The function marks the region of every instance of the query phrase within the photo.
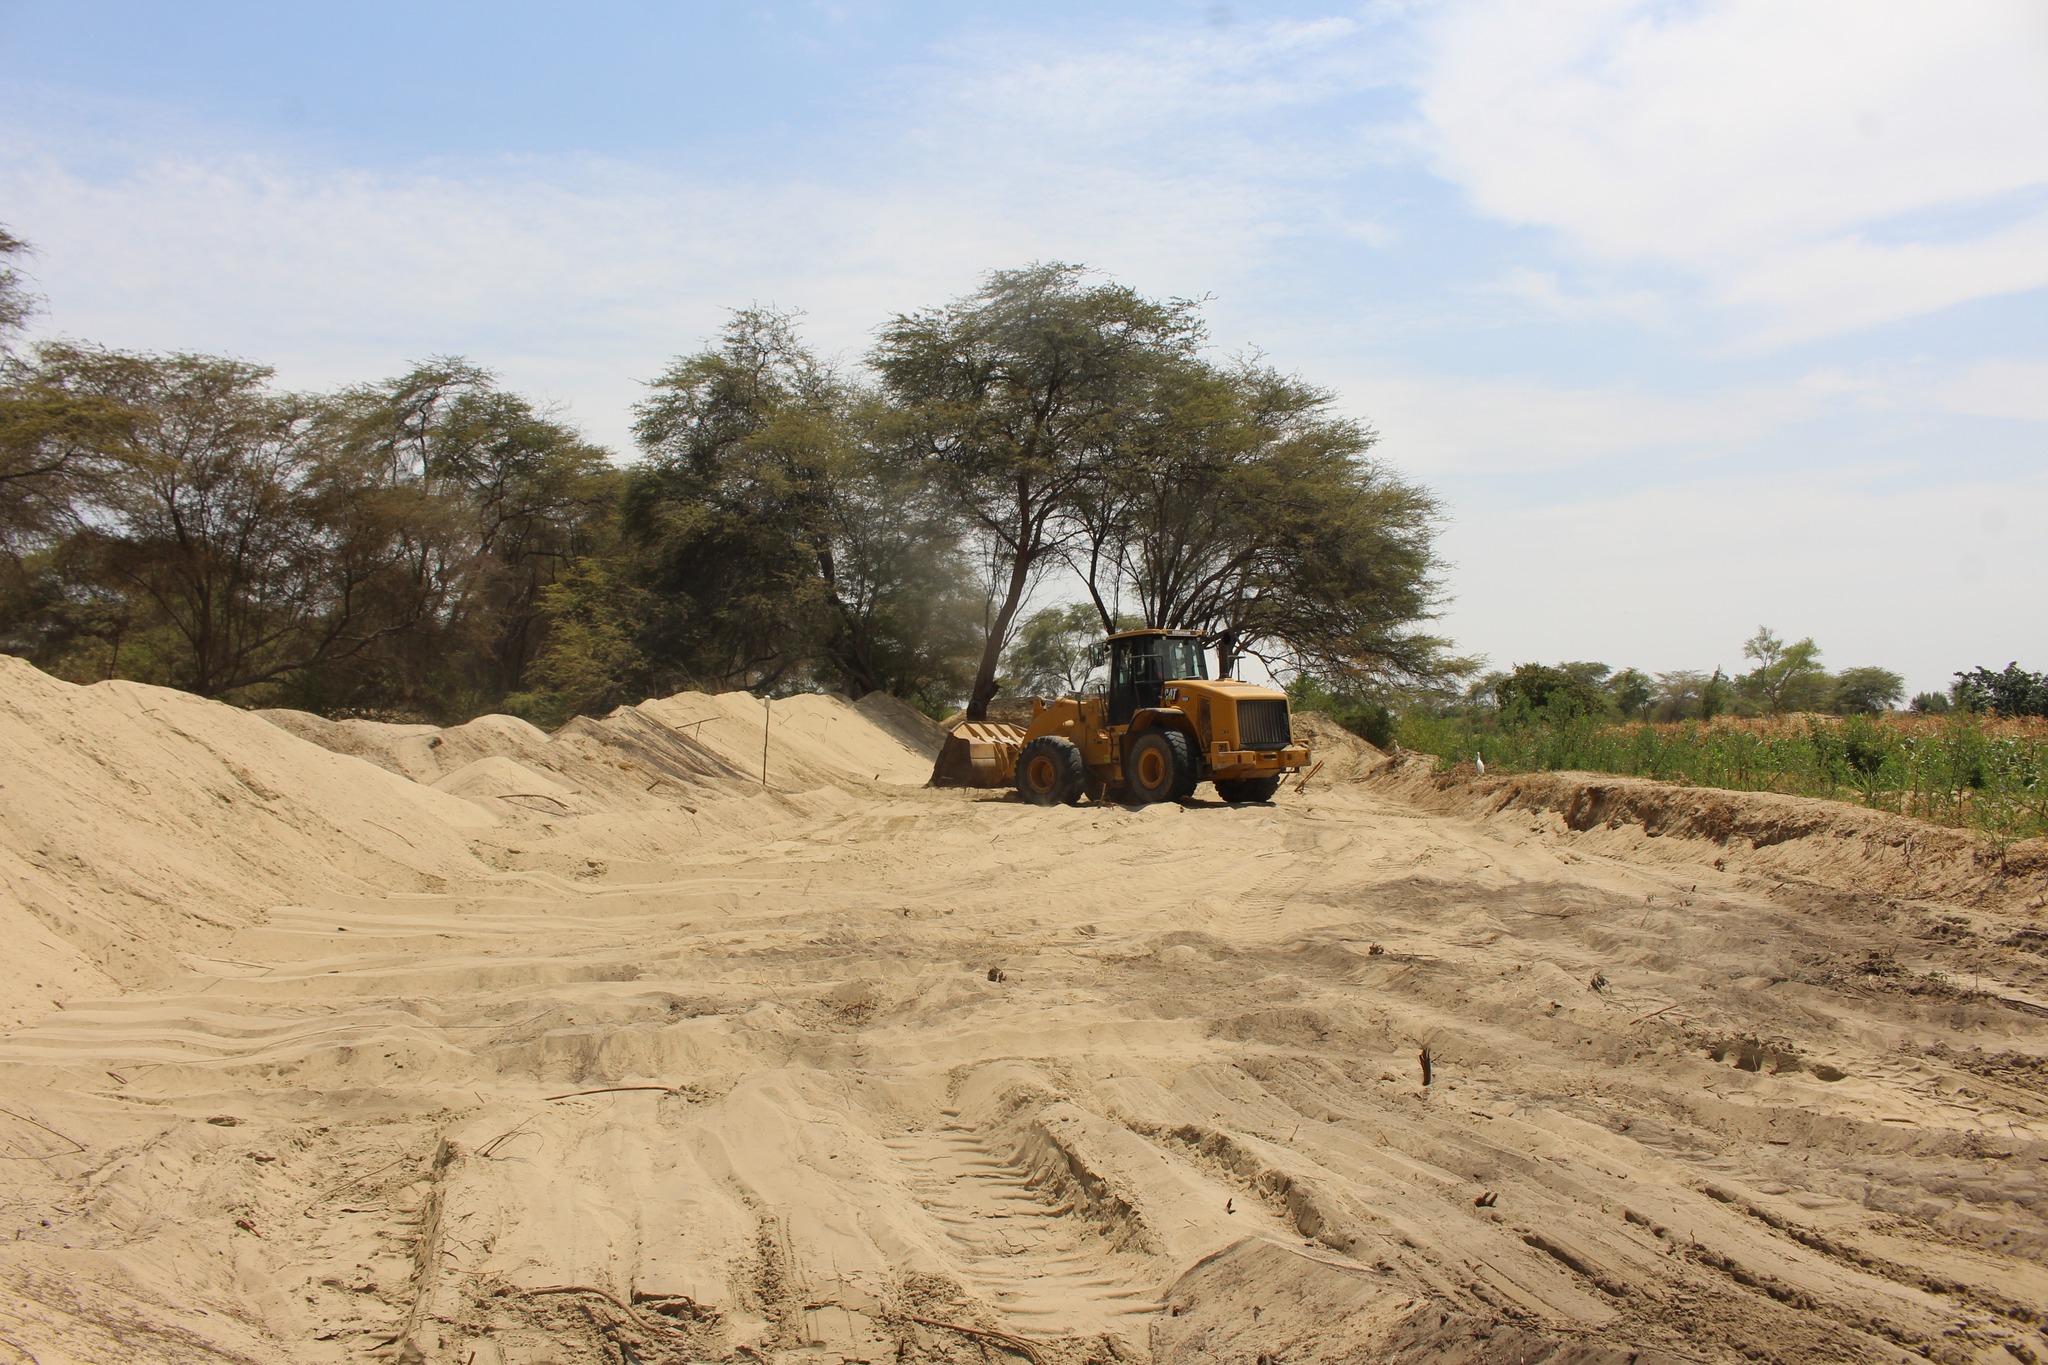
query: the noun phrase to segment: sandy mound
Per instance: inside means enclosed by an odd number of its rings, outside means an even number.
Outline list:
[[[488,809],[492,800],[511,802],[517,808],[548,814],[567,814],[576,810],[575,789],[561,784],[545,773],[502,755],[492,755],[469,763],[432,783],[436,789],[482,804]]]
[[[478,871],[468,836],[497,823],[474,806],[305,742],[249,714],[184,693],[120,682],[81,687],[57,681],[12,656],[0,655],[0,941],[0,1019],[18,1020],[78,990],[147,983],[186,969],[180,954],[206,953],[278,901],[323,892],[438,888],[450,877]]]
[[[574,723],[553,739],[521,719],[490,715],[450,729],[328,720],[295,711],[247,712],[175,691],[117,682],[78,688],[10,656],[0,656],[0,942],[0,1022],[19,1023],[78,994],[160,981],[191,967],[278,903],[342,894],[390,894],[517,870],[588,876],[592,851],[656,863],[681,849],[742,830],[762,832],[835,806],[837,794],[803,795],[832,783],[921,782],[928,763],[842,701],[800,697],[774,705],[768,789],[758,781],[762,704],[748,696],[673,698]]]
[[[882,692],[871,692],[855,703],[855,708],[872,723],[927,760],[934,759],[949,733],[939,724],[903,700]]]
[[[1322,713],[1298,710],[1291,715],[1294,737],[1311,745],[1311,766],[1322,765],[1312,781],[1344,782],[1364,780],[1389,762],[1385,753]]]
[[[306,712],[282,708],[256,710],[253,714],[296,735],[331,751],[366,759],[401,775],[409,776],[394,758],[398,746],[407,739],[429,737],[440,734],[440,727],[423,724],[394,724],[355,719],[336,721]]]
[[[918,785],[929,775],[929,761],[869,721],[843,698],[806,693],[766,703],[746,692],[716,694],[686,693],[642,704],[638,709],[679,731],[685,731],[739,772],[760,780],[766,758],[766,785],[796,787],[847,781]]]

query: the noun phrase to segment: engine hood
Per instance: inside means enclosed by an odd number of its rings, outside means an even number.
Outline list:
[[[1217,701],[1226,700],[1234,702],[1255,700],[1286,701],[1286,694],[1279,690],[1230,679],[1222,680],[1182,679],[1168,681],[1164,686],[1163,699],[1170,703],[1177,698],[1196,699],[1205,696]]]

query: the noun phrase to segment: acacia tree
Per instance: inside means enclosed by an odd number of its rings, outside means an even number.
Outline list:
[[[1872,714],[1890,710],[1904,698],[1904,679],[1898,674],[1878,666],[1863,666],[1844,669],[1832,679],[1831,708],[1839,714]]]
[[[658,605],[644,640],[657,666],[731,685],[770,688],[802,667],[822,604],[818,560],[826,471],[842,456],[844,395],[835,377],[800,344],[787,315],[754,308],[734,313],[718,346],[678,359],[650,385],[651,394],[636,407],[636,435],[646,458],[629,475],[624,504],[625,527],[640,558],[639,577]]]
[[[958,688],[967,621],[963,571],[951,518],[914,464],[872,437],[880,409],[802,346],[789,315],[758,308],[735,312],[718,346],[675,361],[639,407],[637,433],[648,458],[628,483],[625,524],[640,557],[639,579],[660,605],[646,644],[652,657],[694,675],[765,689],[820,669],[852,695],[883,689],[906,697]]]
[[[540,591],[562,561],[585,548],[587,522],[608,515],[611,473],[601,453],[460,362],[438,362],[397,380],[318,398],[275,392],[266,367],[208,356],[131,354],[88,347],[45,345],[19,371],[4,401],[50,414],[36,448],[68,460],[62,519],[45,526],[34,588],[13,623],[29,653],[70,672],[136,676],[216,696],[261,687],[267,699],[326,707],[371,705],[437,713],[470,712],[518,682],[540,614]],[[17,419],[0,434],[32,429]]]
[[[1123,443],[1123,433],[1160,367],[1191,356],[1202,337],[1192,300],[1151,301],[1118,284],[1093,282],[1083,267],[1052,262],[987,275],[980,290],[947,306],[894,317],[870,358],[897,413],[896,439],[978,542],[992,570],[982,647],[968,699],[967,716],[983,720],[997,689],[999,662],[1035,581],[1056,556],[1075,544],[1073,515],[1081,490]]]
[[[546,633],[545,592],[572,560],[595,549],[615,512],[619,477],[602,450],[499,386],[492,374],[457,358],[442,358],[383,383],[350,388],[318,404],[316,427],[325,479],[337,489],[341,521],[382,518],[386,537],[353,537],[404,566],[412,585],[433,607],[414,627],[326,681],[328,703],[369,690],[413,709],[463,709],[519,689]]]
[[[1005,658],[1006,684],[1020,694],[1036,696],[1059,696],[1080,690],[1091,668],[1091,646],[1104,628],[1095,607],[1083,602],[1043,608],[1026,618]]]
[[[1776,636],[1770,628],[1760,626],[1758,633],[1744,644],[1744,654],[1757,666],[1739,680],[1739,686],[1774,714],[1811,709],[1822,700],[1828,678],[1819,661],[1821,652],[1811,637],[1788,643]]]
[[[1129,428],[1118,457],[1093,487],[1097,502],[1081,515],[1092,540],[1136,597],[1148,625],[1199,630],[1214,640],[1224,673],[1248,654],[1275,668],[1309,672],[1340,685],[1436,681],[1465,667],[1446,656],[1444,642],[1414,628],[1432,613],[1436,597],[1433,499],[1370,458],[1375,432],[1334,412],[1332,395],[1253,361],[1223,370],[1188,360],[1160,371],[1153,401]]]
[[[384,551],[389,531],[347,473],[322,459],[308,401],[269,389],[270,370],[246,362],[186,354],[155,356],[84,347],[45,346],[37,353],[37,382],[49,392],[120,415],[118,435],[95,450],[106,463],[70,545],[70,572],[79,591],[125,595],[123,618],[149,656],[142,673],[207,696],[223,695],[352,655],[416,620],[425,606]],[[107,671],[122,672],[116,641]]]
[[[0,344],[21,330],[36,310],[36,302],[14,261],[31,253],[28,244],[0,225]]]
[[[0,582],[0,617],[16,618],[24,607],[21,598],[37,591],[25,560],[47,550],[66,533],[78,527],[77,511],[121,449],[121,436],[133,414],[102,396],[77,392],[54,380],[34,355],[16,356],[10,344],[38,307],[12,260],[30,252],[26,243],[0,227],[0,561],[6,572]]]

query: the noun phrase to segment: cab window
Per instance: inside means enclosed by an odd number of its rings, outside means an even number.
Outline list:
[[[1179,637],[1166,637],[1161,640],[1164,670],[1163,676],[1167,679],[1207,679],[1206,658],[1199,639]]]

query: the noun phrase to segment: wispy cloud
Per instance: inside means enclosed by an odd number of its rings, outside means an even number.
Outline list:
[[[1657,393],[1617,387],[1577,387],[1524,380],[1420,374],[1359,374],[1342,387],[1362,404],[1403,467],[1423,475],[1556,472],[1620,460],[1670,467],[1726,455],[1790,424],[1836,408],[1845,390],[1823,377],[1705,392]]]
[[[1571,249],[1593,259],[1670,262],[1694,272],[1721,303],[1765,312],[1758,338],[1774,342],[1814,337],[1935,310],[1964,300],[2042,286],[2048,215],[2010,225],[2010,197],[2048,185],[2048,10],[2029,0],[1820,0],[1794,5],[1758,0],[1682,6],[1643,0],[1472,0],[1447,6],[1430,25],[1432,60],[1421,76],[1419,102],[1435,167],[1465,189],[1477,209],[1508,221],[1554,229]],[[1908,216],[1954,210],[1941,230],[1912,228]]]

